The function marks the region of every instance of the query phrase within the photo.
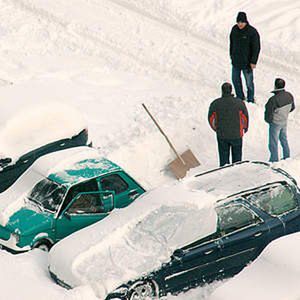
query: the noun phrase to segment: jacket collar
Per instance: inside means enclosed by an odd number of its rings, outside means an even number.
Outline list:
[[[233,97],[235,95],[231,94],[222,94],[222,97]]]
[[[282,91],[285,91],[285,89],[283,88],[279,89],[275,89],[272,91],[270,92],[276,94],[277,94]]]

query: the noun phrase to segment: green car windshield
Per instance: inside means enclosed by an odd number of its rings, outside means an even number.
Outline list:
[[[58,209],[64,198],[67,191],[65,187],[54,182],[46,178],[36,184],[32,190],[31,190],[27,196],[28,200],[32,201],[42,209],[44,209],[53,212],[57,212]]]

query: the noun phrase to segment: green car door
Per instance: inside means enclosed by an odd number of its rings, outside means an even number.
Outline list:
[[[110,193],[99,191],[96,179],[93,179],[75,186],[71,188],[65,200],[59,216],[56,221],[56,241],[57,241],[78,230],[94,223],[106,217],[114,207],[113,193]]]
[[[146,191],[134,181],[129,175],[122,171],[117,172],[101,176],[99,179],[100,187],[103,192],[109,192],[114,193],[114,202],[115,208],[122,208],[127,206],[133,202],[138,196]]]

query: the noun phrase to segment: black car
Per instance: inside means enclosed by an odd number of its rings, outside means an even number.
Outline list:
[[[180,190],[173,187],[174,192],[167,192],[164,200],[160,206],[153,205],[158,194],[150,191],[129,207],[120,214],[107,218],[106,223],[102,222],[75,234],[58,244],[50,255],[50,271],[54,279],[62,285],[69,287],[90,283],[98,295],[106,299],[156,299],[169,293],[174,294],[185,291],[191,288],[235,275],[258,256],[271,241],[280,237],[300,230],[299,191],[295,180],[282,170],[273,168],[267,164],[259,162],[243,162],[197,175],[182,182],[183,190],[189,189],[192,197],[199,192],[199,203],[203,202],[204,214],[197,213],[197,205],[192,208],[187,198],[182,199],[182,207],[176,198],[183,195]],[[200,231],[212,219],[217,225],[205,235]],[[216,196],[215,200],[205,201],[202,191]],[[144,204],[143,217],[134,223],[135,216]],[[207,203],[211,203],[216,213],[216,217],[207,210]],[[108,233],[100,234],[97,240],[94,232],[106,231],[111,228]],[[113,291],[110,280],[114,280],[116,286]],[[152,206],[152,210],[146,213],[147,207]],[[128,276],[139,272],[139,276]],[[88,252],[92,248],[98,251]],[[104,289],[107,293],[98,293]],[[176,243],[172,242],[176,235]],[[197,230],[197,223],[201,224]],[[122,236],[118,232],[124,232]],[[222,195],[226,196],[218,199]]]
[[[25,154],[20,157],[17,161],[13,162],[11,158],[7,157],[0,159],[0,193],[4,191],[10,187],[38,158],[46,154],[57,151],[73,147],[87,145],[88,141],[88,131],[89,130],[85,129],[80,132],[72,137],[63,139],[44,145]]]

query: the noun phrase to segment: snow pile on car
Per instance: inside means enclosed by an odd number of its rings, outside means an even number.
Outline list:
[[[90,284],[98,296],[102,298],[123,283],[159,268],[162,263],[169,261],[174,250],[178,248],[216,231],[216,223],[217,217],[213,205],[217,199],[202,191],[191,191],[183,182],[169,186],[165,186],[149,192],[142,196],[129,206],[120,210],[114,210],[109,217],[68,237],[61,242],[55,245],[50,254],[50,271],[70,286],[77,286],[83,284]]]
[[[187,180],[187,185],[192,189],[199,190],[203,190],[216,196],[221,199],[229,196],[230,195],[245,191],[251,189],[270,183],[280,181],[286,181],[292,184],[290,179],[286,176],[272,168],[269,164],[261,162],[248,162],[246,161],[239,164],[225,167],[216,171],[209,171],[195,176]]]
[[[6,123],[0,134],[2,156],[10,157],[14,161],[24,154],[30,151],[52,142],[75,136],[87,126],[82,114],[76,109],[70,105],[59,103],[49,103],[41,106],[27,107],[23,110],[19,111]]]

